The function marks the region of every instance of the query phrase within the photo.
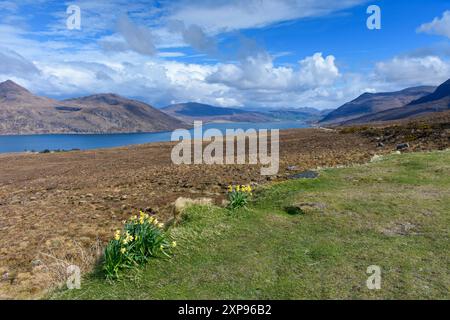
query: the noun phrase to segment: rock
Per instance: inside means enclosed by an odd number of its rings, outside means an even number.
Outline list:
[[[6,280],[11,281],[9,282],[13,283],[15,282],[18,275],[18,271],[14,270],[9,271],[6,275]]]
[[[1,280],[7,280],[8,278],[8,269],[4,267],[0,267],[0,272]]]
[[[38,259],[34,259],[36,260],[32,260],[31,264],[33,267],[37,266],[42,265],[42,261]]]
[[[3,274],[2,272],[2,280],[6,281],[10,279],[10,274],[8,272],[4,272]]]
[[[387,236],[395,236],[402,235],[400,236],[411,235],[417,235],[419,234],[413,230],[415,230],[417,226],[414,224],[407,222],[405,223],[398,223],[395,225],[389,228],[384,229],[383,228],[382,233]]]
[[[124,200],[128,199],[128,196],[126,195],[122,195],[120,198],[120,200]]]
[[[294,171],[298,170],[298,167],[294,165],[292,166],[288,166],[287,169],[289,171]]]
[[[383,156],[379,155],[375,155],[371,158],[370,162],[377,162],[382,160],[383,158]]]
[[[382,148],[385,147],[385,144],[381,142],[378,142],[377,145],[378,148]]]
[[[207,191],[203,192],[204,195],[209,196],[220,196],[221,194],[217,192],[210,192]]]
[[[176,216],[180,214],[187,208],[194,205],[212,205],[213,203],[213,199],[209,198],[203,198],[193,199],[181,197],[179,197],[173,204],[175,217]]]
[[[145,213],[151,215],[155,215],[157,214],[157,210],[154,209],[150,207],[146,207],[146,208],[142,210]]]
[[[227,207],[230,203],[230,201],[225,199],[221,201],[223,202],[221,203],[223,207]]]
[[[319,173],[315,171],[308,170],[300,173],[288,176],[288,179],[313,179],[318,177],[319,175]]]
[[[407,143],[401,143],[400,145],[399,143],[396,147],[396,150],[400,150],[399,151],[408,149],[411,146]]]

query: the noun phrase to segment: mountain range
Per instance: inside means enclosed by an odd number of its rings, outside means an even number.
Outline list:
[[[319,110],[310,108],[282,110],[267,110],[263,112],[233,108],[226,108],[191,102],[172,105],[159,109],[143,102],[126,98],[113,93],[101,94],[96,94],[84,97],[61,100],[53,99],[36,95],[11,80],[0,83],[0,134],[42,134],[65,133],[123,133],[168,131],[192,126],[194,120],[201,120],[205,122],[260,122],[290,120],[315,121],[319,120],[322,114]]]
[[[35,95],[12,81],[8,80],[0,84],[0,134],[36,134],[59,133],[112,133],[164,131],[188,127],[185,123],[168,115],[149,105],[139,101],[129,99],[113,94],[100,94],[74,99],[60,101]]]
[[[243,109],[218,107],[210,105],[192,102],[170,105],[161,109],[164,112],[180,120],[191,123],[195,120],[200,120],[206,122],[253,122],[286,121],[301,121],[311,123],[318,121],[331,110],[318,110],[314,108],[300,108],[260,109],[256,110],[252,108]]]
[[[96,94],[84,97],[62,100],[57,100],[32,94],[31,92],[10,80],[0,83],[0,134],[37,134],[60,133],[123,133],[168,131],[192,126],[194,119],[206,122],[256,122],[279,121],[301,121],[311,123],[318,123],[323,126],[346,125],[412,118],[430,113],[448,110],[450,106],[450,79],[438,87],[426,86],[408,88],[400,91],[379,93],[366,93],[334,110],[319,110],[312,108],[251,109],[227,108],[192,102],[176,104],[159,109],[140,101],[130,99],[114,94]]]
[[[354,100],[346,104],[331,112],[319,122],[322,125],[347,125],[414,118],[431,113],[449,110],[450,106],[450,80],[448,80],[437,87],[426,86],[409,88],[397,92],[379,93],[365,93]]]
[[[204,122],[264,122],[273,120],[273,118],[266,114],[260,112],[256,112],[233,108],[218,107],[210,105],[192,102],[175,104],[163,108],[160,110],[171,116],[188,123],[193,123],[194,120],[200,120]]]

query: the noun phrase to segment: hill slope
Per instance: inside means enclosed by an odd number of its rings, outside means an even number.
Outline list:
[[[383,121],[396,120],[408,118],[413,118],[432,113],[445,111],[450,109],[450,79],[437,88],[435,91],[430,94],[415,100],[400,108],[390,109],[384,111],[354,119],[345,123],[346,124],[365,123],[370,122]]]
[[[102,94],[76,99],[60,101],[34,95],[29,91],[9,80],[0,84],[0,134],[35,134],[58,133],[108,133],[131,132],[147,132],[171,130],[186,126],[183,122],[171,117],[147,104],[112,94]]]
[[[331,112],[319,122],[323,124],[337,124],[347,122],[351,120],[377,113],[390,109],[402,107],[411,102],[432,93],[437,88],[426,86],[409,88],[397,92],[375,93],[365,93],[354,100],[346,104]]]
[[[271,109],[263,112],[274,118],[274,120],[283,121],[303,121],[309,123],[316,123],[333,110],[334,109],[320,110],[314,108],[310,108],[304,107],[306,108],[289,108]]]
[[[200,120],[206,122],[264,122],[273,120],[271,116],[258,112],[248,111],[239,109],[219,107],[199,103],[190,102],[186,103],[183,103],[171,105],[160,109],[167,114],[180,120],[191,124],[194,120]]]

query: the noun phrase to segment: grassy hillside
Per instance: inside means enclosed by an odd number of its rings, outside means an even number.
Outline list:
[[[74,299],[345,299],[383,298],[392,299],[428,298],[449,299],[450,275],[448,271],[450,252],[450,151],[439,152],[393,155],[371,164],[349,168],[322,170],[319,179],[289,181],[260,188],[250,206],[233,213],[221,208],[211,207],[193,207],[187,210],[182,222],[171,231],[178,244],[174,258],[154,260],[143,269],[131,273],[119,281],[109,283],[96,273],[83,280],[81,290],[55,292],[51,298]],[[382,271],[381,290],[368,290],[366,286],[366,268],[371,265],[379,265]]]

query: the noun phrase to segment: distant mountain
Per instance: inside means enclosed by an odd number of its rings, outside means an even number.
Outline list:
[[[195,120],[200,120],[204,122],[260,122],[273,121],[272,117],[261,112],[247,111],[242,109],[218,107],[199,103],[190,102],[184,103],[170,105],[161,109],[163,112],[184,122],[191,123]]]
[[[441,85],[433,92],[418,99],[412,101],[406,105],[400,108],[389,109],[384,111],[358,118],[345,123],[345,124],[356,123],[360,123],[380,121],[398,120],[408,118],[413,118],[431,113],[445,111],[450,109],[450,80],[448,80]]]
[[[8,80],[0,84],[0,134],[34,134],[57,133],[108,133],[131,132],[150,132],[172,130],[186,126],[186,124],[177,119],[171,117],[147,104],[112,94],[102,94],[70,100],[60,101],[34,95],[30,92],[12,81]]]
[[[283,121],[291,121],[293,120],[298,121],[302,121],[312,123],[314,123],[320,120],[325,116],[334,110],[334,109],[319,110],[314,108],[295,108],[290,109],[282,108],[281,109],[264,111],[266,113],[276,120]]]
[[[243,109],[220,107],[199,103],[190,102],[171,105],[163,108],[161,110],[174,117],[186,122],[191,123],[195,120],[201,120],[205,122],[257,122],[280,121],[292,121],[317,122],[332,110],[319,110],[312,108],[281,108],[277,109],[273,108],[249,108]]]
[[[320,121],[321,124],[333,124],[348,123],[355,119],[360,118],[391,109],[402,107],[433,92],[437,87],[425,86],[409,88],[397,92],[375,93],[365,93],[354,100],[346,104],[331,112]]]

